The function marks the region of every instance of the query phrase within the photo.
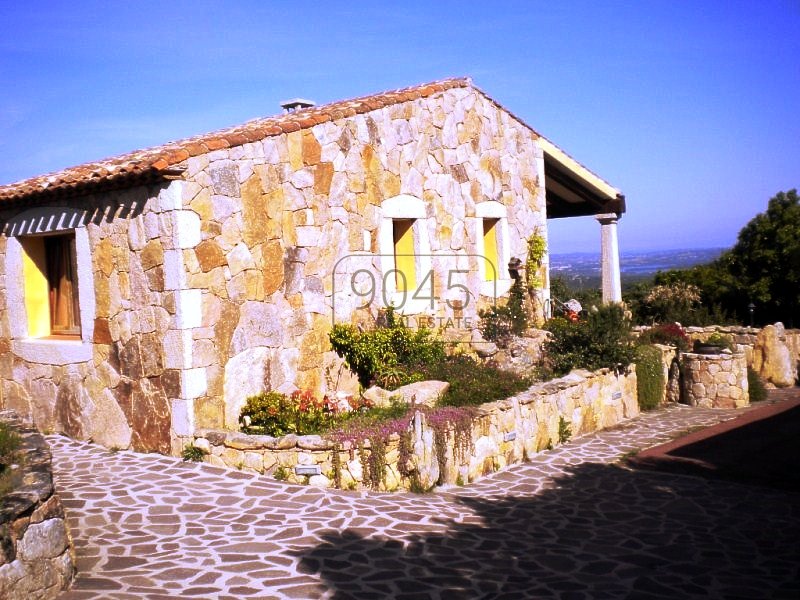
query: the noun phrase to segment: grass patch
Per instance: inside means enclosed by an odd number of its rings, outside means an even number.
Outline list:
[[[185,462],[202,462],[206,454],[204,450],[195,446],[191,444],[187,444],[184,448],[182,452],[182,457]]]
[[[0,497],[4,496],[14,488],[18,482],[18,478],[19,470],[12,470],[11,465],[19,460],[18,451],[21,444],[21,438],[13,428],[6,423],[0,421]]]

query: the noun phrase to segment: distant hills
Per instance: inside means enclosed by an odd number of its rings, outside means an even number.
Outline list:
[[[620,264],[623,287],[653,276],[657,272],[672,269],[686,268],[710,262],[719,257],[725,248],[706,248],[702,249],[691,249],[633,252],[623,252],[620,257]],[[595,288],[599,287],[601,278],[599,253],[567,253],[550,255],[550,277],[563,277],[573,289]]]

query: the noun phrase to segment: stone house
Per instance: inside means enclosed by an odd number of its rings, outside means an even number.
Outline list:
[[[609,298],[618,297],[619,282],[615,224],[625,207],[623,196],[465,79],[452,79],[317,107],[308,106],[236,127],[76,167],[0,187],[0,406],[32,416],[38,427],[115,447],[168,453],[176,451],[175,440],[201,427],[234,428],[245,397],[262,389],[310,389],[320,393],[344,389],[353,382],[327,341],[332,322],[370,320],[379,307],[392,303],[407,316],[427,315],[430,324],[477,321],[478,306],[506,293],[512,283],[507,264],[512,257],[525,261],[527,239],[536,231],[546,237],[548,218],[598,214],[603,234],[605,287]],[[547,267],[544,263],[540,301],[548,296]]]

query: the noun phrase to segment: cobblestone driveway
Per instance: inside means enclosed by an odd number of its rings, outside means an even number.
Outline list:
[[[220,598],[447,599],[470,598],[800,598],[800,495],[718,481],[629,470],[613,464],[626,453],[665,441],[680,431],[734,417],[739,413],[675,407],[644,415],[613,430],[581,438],[468,486],[425,495],[327,491],[285,484],[263,477],[152,454],[116,453],[58,436],[50,436],[57,480],[76,545],[79,574],[72,590],[60,598]]]

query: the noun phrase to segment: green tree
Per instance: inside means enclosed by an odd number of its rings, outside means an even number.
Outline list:
[[[770,200],[766,211],[757,215],[740,231],[735,247],[724,253],[714,262],[684,270],[673,270],[657,274],[655,284],[668,286],[680,282],[697,286],[701,291],[701,304],[709,309],[712,316],[728,313],[741,323],[749,322],[749,303],[754,303],[756,323],[763,324],[780,320],[791,327],[800,311],[800,200],[795,189],[778,194]]]
[[[740,288],[747,296],[740,298],[736,313],[746,314],[746,305],[751,301],[757,306],[759,322],[785,320],[790,326],[795,315],[800,314],[800,201],[796,189],[780,193],[770,200],[766,212],[757,215],[740,231],[737,243],[731,251],[729,273],[740,282]]]

